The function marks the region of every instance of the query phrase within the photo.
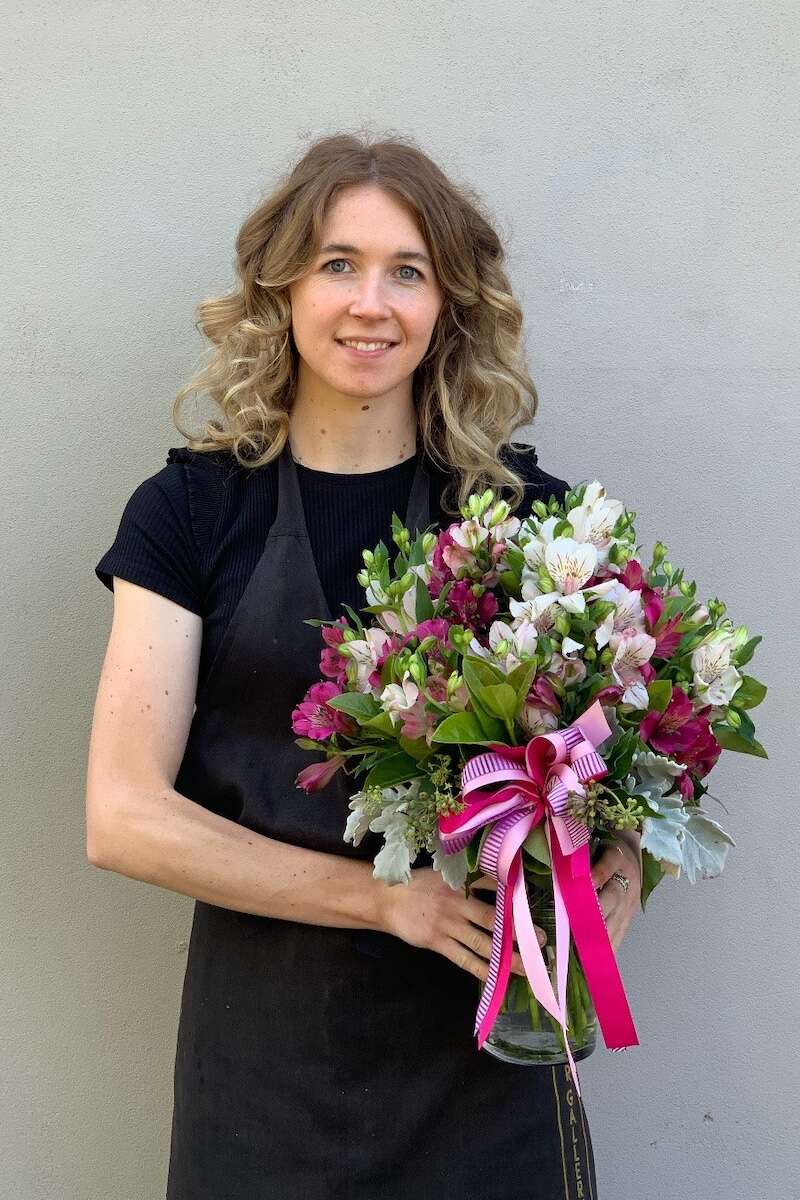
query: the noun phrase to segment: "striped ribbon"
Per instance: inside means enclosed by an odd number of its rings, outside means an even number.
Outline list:
[[[533,737],[527,744],[515,747],[492,743],[490,751],[471,757],[462,768],[463,811],[441,817],[438,826],[444,854],[461,851],[481,828],[491,824],[477,861],[482,872],[498,881],[489,973],[478,1006],[475,1028],[480,1049],[491,1030],[507,991],[515,936],[530,987],[537,1000],[561,1025],[569,1064],[578,1094],[580,1087],[566,1031],[566,991],[570,936],[574,940],[607,1049],[620,1050],[639,1043],[600,904],[592,882],[588,827],[568,812],[569,793],[585,794],[584,784],[608,773],[596,747],[612,733],[597,700],[566,728]],[[542,821],[551,857],[556,927],[556,997],[534,929],[525,885],[521,847],[531,830]]]

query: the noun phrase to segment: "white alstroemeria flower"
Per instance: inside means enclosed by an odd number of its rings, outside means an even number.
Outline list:
[[[492,659],[508,674],[521,662],[532,657],[536,650],[538,634],[534,625],[528,621],[524,621],[516,628],[501,620],[494,620],[489,629],[489,648],[484,647],[474,636],[470,644],[470,652],[486,659]],[[498,653],[498,647],[503,640],[509,644],[504,656]]]
[[[476,518],[472,518],[450,528],[450,536],[456,544],[474,554],[489,537],[489,530]]]
[[[402,684],[388,684],[380,694],[380,701],[385,711],[389,713],[392,723],[396,725],[401,713],[414,707],[419,695],[419,689],[407,670],[403,677]]]
[[[416,587],[412,584],[404,593],[398,610],[394,607],[373,615],[378,623],[391,634],[404,635],[412,631],[419,623],[416,618]],[[380,589],[382,595],[380,599],[371,585],[366,588],[367,605],[390,604],[388,596]],[[430,568],[424,563],[410,569],[428,584],[430,576]],[[391,604],[397,605],[396,598]],[[427,577],[422,573],[428,571]]]
[[[584,649],[584,643],[576,641],[569,636],[565,636],[562,641],[561,652],[562,656],[566,658],[572,653],[580,649]]]
[[[595,573],[597,565],[597,551],[593,545],[579,543],[570,537],[557,538],[545,546],[543,559],[545,568],[553,579],[557,590],[550,593],[541,593],[536,578],[523,568],[521,587],[522,598],[527,601],[538,599],[543,608],[553,602],[560,604],[566,611],[579,614],[585,611],[586,599],[604,590],[609,580],[585,589],[582,585]]]
[[[612,635],[609,645],[615,656],[611,664],[611,673],[616,684],[625,688],[620,700],[638,709],[647,709],[649,700],[646,685],[642,677],[640,667],[651,659],[657,640],[645,633],[626,629]]]
[[[355,639],[345,643],[349,656],[355,661],[357,669],[358,690],[366,692],[370,691],[368,680],[369,676],[377,667],[379,658],[390,635],[385,630],[377,628],[365,628],[363,639]]]
[[[516,517],[510,516],[503,521],[497,523],[491,527],[490,531],[495,542],[505,542],[516,538],[522,523],[520,519]]]
[[[544,564],[558,591],[565,595],[572,595],[580,591],[585,583],[596,573],[598,559],[597,550],[592,544],[579,542],[571,537],[559,537],[545,547]]]
[[[730,661],[731,653],[735,646],[735,639],[730,630],[722,628],[713,630],[694,650],[691,656],[691,664],[694,675],[693,681],[695,696],[705,704],[710,704],[721,707],[729,703],[742,681],[742,675]]]
[[[625,628],[630,628],[644,632],[645,625],[644,614],[641,601],[641,589],[630,590],[615,579],[604,581],[611,586],[603,586],[602,599],[610,601],[616,605],[616,609],[608,614],[594,632],[597,649],[602,649],[609,641],[614,632],[618,632]]]
[[[552,630],[554,621],[558,611],[557,601],[559,597],[559,593],[540,593],[537,588],[534,594],[522,600],[509,599],[509,610],[514,619],[514,628],[524,621],[530,621],[536,629],[538,634],[547,634]],[[525,589],[523,584],[522,590],[524,595]]]
[[[610,548],[617,542],[610,532],[624,510],[624,506],[620,501],[608,498],[604,486],[596,479],[586,486],[582,503],[569,511],[568,518],[574,530],[574,536],[577,541],[594,545],[597,551],[597,563],[604,567],[609,567],[608,556]]]
[[[531,530],[531,536],[527,538],[522,546],[526,565],[535,571],[536,567],[543,563],[546,547],[555,540],[554,529],[563,518],[556,516],[549,516],[535,527],[527,526],[526,528]]]

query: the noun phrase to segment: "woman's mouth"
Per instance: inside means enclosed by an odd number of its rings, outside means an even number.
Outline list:
[[[337,343],[349,354],[359,359],[368,360],[384,357],[396,344],[380,340],[369,341],[371,340],[336,339]]]

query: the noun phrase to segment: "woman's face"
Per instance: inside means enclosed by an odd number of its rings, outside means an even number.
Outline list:
[[[301,372],[308,372],[334,393],[361,398],[380,395],[401,388],[405,397],[410,393],[412,373],[426,353],[444,296],[436,280],[425,243],[412,215],[394,198],[375,185],[356,185],[343,189],[332,202],[324,223],[321,247],[308,273],[289,287],[293,336],[301,361]],[[392,343],[389,348],[376,353],[348,349],[343,339]]]

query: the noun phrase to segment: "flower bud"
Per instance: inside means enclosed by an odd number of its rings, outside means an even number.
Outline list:
[[[557,613],[553,621],[553,625],[557,632],[564,636],[568,635],[571,627],[570,620],[567,614],[562,610]]]
[[[416,652],[411,658],[407,668],[413,680],[421,688],[427,679],[427,672],[425,666],[419,657]]]

